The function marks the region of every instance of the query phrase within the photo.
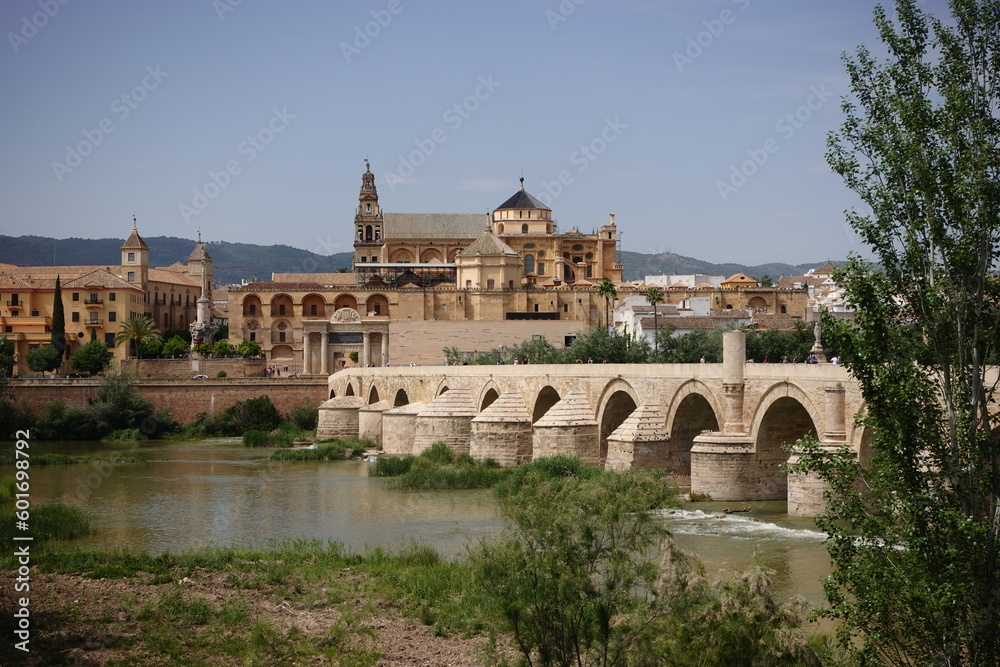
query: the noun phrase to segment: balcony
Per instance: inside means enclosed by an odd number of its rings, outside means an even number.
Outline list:
[[[11,301],[6,301],[6,306],[12,311],[18,310],[19,311],[24,309],[24,303],[20,301]]]
[[[99,298],[89,298],[81,302],[89,308],[92,307],[98,307],[103,306],[104,300]]]
[[[82,323],[87,327],[99,327],[103,326],[103,319],[91,319],[90,320],[86,320]]]

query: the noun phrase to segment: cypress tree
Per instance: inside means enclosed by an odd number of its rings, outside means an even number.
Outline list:
[[[60,277],[57,276],[54,290],[51,333],[51,345],[57,349],[62,356],[67,350],[65,331],[65,322],[64,311],[61,293]]]

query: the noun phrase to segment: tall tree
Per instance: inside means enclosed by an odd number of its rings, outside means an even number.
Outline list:
[[[657,305],[663,302],[664,298],[663,290],[657,287],[649,287],[646,296],[646,301],[653,306],[654,320],[654,354],[658,353],[658,346],[656,334],[658,327]]]
[[[996,397],[986,361],[996,354],[1000,327],[1000,284],[992,273],[1000,262],[1000,0],[950,0],[951,19],[944,21],[920,10],[918,0],[897,0],[895,21],[880,7],[874,18],[889,58],[878,59],[863,46],[845,60],[852,92],[842,105],[847,121],[830,137],[828,162],[870,209],[871,214],[849,213],[847,220],[873,252],[878,268],[854,256],[837,276],[857,314],[854,328],[826,320],[836,331],[847,367],[861,387],[867,409],[861,424],[872,437],[870,461],[810,445],[803,470],[814,470],[831,485],[830,503],[819,523],[831,536],[827,544],[836,569],[826,585],[830,615],[844,621],[842,638],[871,664],[1000,665],[1000,449],[990,408]]]
[[[54,291],[51,330],[51,345],[63,355],[69,357],[68,347],[66,339],[64,307],[62,302],[60,276],[57,275]]]
[[[605,304],[605,324],[610,333],[611,327],[611,323],[609,317],[609,301],[617,296],[617,292],[614,284],[609,278],[603,278],[598,284],[598,295],[604,298]]]
[[[138,355],[141,359],[141,347],[143,343],[150,341],[161,341],[162,337],[153,320],[148,317],[141,316],[127,319],[121,324],[119,332],[115,335],[115,345],[128,341],[134,345]]]

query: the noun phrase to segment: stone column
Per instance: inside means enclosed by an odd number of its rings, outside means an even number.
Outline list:
[[[320,332],[321,371],[321,375],[329,375],[328,361],[329,351],[329,341],[325,332]]]
[[[389,359],[388,356],[388,333],[384,331],[381,335],[381,349],[382,365],[387,367]]]
[[[363,334],[363,353],[361,363],[363,366],[367,366],[370,362],[370,352],[371,354],[370,345],[370,334],[366,330]]]
[[[839,385],[825,388],[826,417],[826,431],[822,437],[823,441],[845,442],[847,437],[846,424],[846,403],[845,399],[846,393],[844,387],[838,383]]]
[[[745,433],[745,428],[743,420],[746,348],[745,335],[742,331],[728,331],[723,334],[723,375],[724,409],[722,432],[727,433]]]
[[[308,375],[312,374],[310,352],[311,354],[310,345],[310,333],[304,330],[303,335],[303,375]]]

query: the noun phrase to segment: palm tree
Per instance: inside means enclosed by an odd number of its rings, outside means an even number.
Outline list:
[[[606,326],[610,333],[611,325],[609,318],[609,300],[617,296],[615,285],[609,278],[603,278],[598,285],[598,295],[604,298],[605,302],[605,318]]]
[[[658,344],[657,337],[658,329],[657,304],[662,303],[664,299],[664,291],[657,287],[650,287],[647,291],[646,298],[647,302],[653,306],[654,316],[654,353],[658,352]]]
[[[162,340],[162,336],[154,321],[148,317],[140,316],[127,319],[122,323],[119,331],[115,337],[115,342],[116,346],[125,341],[131,341],[135,346],[138,355],[141,359],[141,343],[148,341],[158,341]]]

